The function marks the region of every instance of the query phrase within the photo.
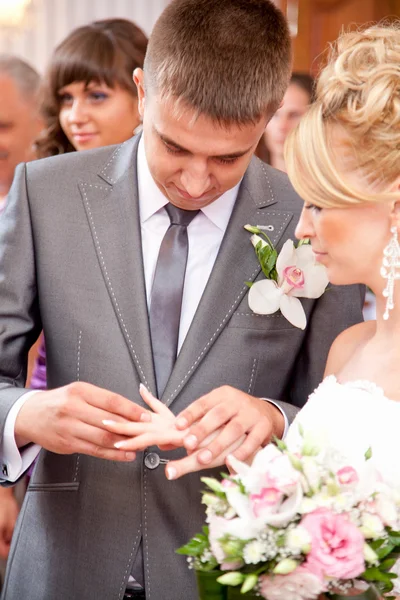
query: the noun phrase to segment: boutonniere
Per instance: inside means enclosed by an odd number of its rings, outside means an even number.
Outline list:
[[[305,329],[307,321],[305,312],[299,298],[319,298],[324,292],[329,282],[325,267],[317,263],[310,244],[308,240],[301,240],[296,247],[292,240],[287,240],[278,254],[270,239],[262,229],[249,225],[245,225],[245,229],[254,235],[250,237],[262,270],[267,279],[247,284],[250,288],[248,299],[250,309],[257,314],[268,315],[280,310],[285,318],[293,325],[301,329]]]

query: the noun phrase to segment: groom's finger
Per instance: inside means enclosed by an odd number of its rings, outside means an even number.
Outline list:
[[[64,388],[71,397],[79,397],[89,405],[96,407],[113,414],[123,417],[129,421],[152,420],[149,411],[123,396],[105,389],[98,387],[88,383],[80,382],[76,382],[68,385]]]
[[[205,445],[206,441],[210,436],[215,437],[215,433],[228,423],[233,418],[236,413],[235,407],[227,403],[224,404],[220,403],[212,408],[197,422],[193,424],[184,440],[184,444],[187,450],[192,450]],[[245,432],[241,431],[238,437]],[[217,452],[219,455],[221,452]]]
[[[205,466],[200,463],[198,459],[198,456],[201,450],[196,451],[186,457],[179,460],[169,462],[165,470],[167,479],[172,480],[177,479],[189,473],[196,472],[201,470],[208,469],[224,465],[227,456],[235,451],[243,440],[237,440],[235,444],[226,449],[223,454],[214,458],[211,464]]]
[[[239,460],[243,462],[247,461],[254,456],[254,454],[262,448],[265,444],[266,434],[267,432],[265,423],[260,423],[255,426],[247,435],[245,439],[241,445],[233,452],[233,456]],[[269,439],[272,435],[272,426],[270,432]]]
[[[197,457],[199,462],[203,465],[207,466],[216,458],[227,452],[227,449],[235,445],[236,448],[242,444],[246,438],[246,427],[243,427],[239,419],[232,419],[211,442],[198,453]]]
[[[229,386],[222,386],[201,397],[195,401],[186,409],[179,414],[176,419],[176,427],[179,429],[185,429],[191,426],[195,422],[200,420],[212,408],[218,404],[228,402],[232,399],[234,400],[236,397],[237,390]]]

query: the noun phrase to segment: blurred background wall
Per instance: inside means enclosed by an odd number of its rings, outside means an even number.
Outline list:
[[[43,71],[47,59],[55,45],[63,39],[71,30],[80,25],[96,19],[119,16],[132,19],[149,34],[157,18],[170,0],[0,0],[0,50],[15,53],[32,63],[38,70]],[[294,38],[295,60],[294,66],[295,70],[318,72],[323,53],[328,43],[334,40],[342,29],[351,25],[380,20],[386,17],[400,16],[400,0],[275,0],[289,18]],[[5,21],[10,19],[10,14],[16,14],[19,4],[27,4],[25,16],[21,23],[14,27],[6,25]]]
[[[383,19],[400,17],[400,0],[298,0],[298,33],[294,41],[294,49],[295,59],[294,70],[305,71],[310,71],[314,74],[318,73],[321,63],[324,59],[323,54],[329,43],[335,40],[342,29],[359,24],[379,21]],[[291,0],[286,1],[290,13]]]
[[[110,17],[123,17],[135,21],[144,31],[148,35],[161,12],[170,0],[22,0],[0,0],[0,52],[9,52],[15,54],[28,61],[37,69],[42,72],[53,49],[72,29],[94,20]],[[14,26],[5,24],[5,20],[7,16],[10,23],[12,12],[16,13],[19,4],[26,3],[26,10],[21,24]]]

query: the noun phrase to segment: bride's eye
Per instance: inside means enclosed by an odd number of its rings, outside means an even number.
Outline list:
[[[322,208],[310,203],[311,204],[305,204],[304,207],[307,210],[311,210],[316,212],[320,212],[322,209]]]

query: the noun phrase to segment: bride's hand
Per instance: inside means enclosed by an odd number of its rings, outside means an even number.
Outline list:
[[[128,451],[139,451],[156,444],[162,451],[178,447],[183,446],[183,439],[188,431],[178,431],[175,426],[175,415],[170,411],[168,407],[157,399],[141,384],[139,390],[142,398],[151,410],[151,422],[129,422],[119,423],[112,421],[103,421],[103,425],[111,432],[124,436],[128,439],[116,443],[116,447]]]

